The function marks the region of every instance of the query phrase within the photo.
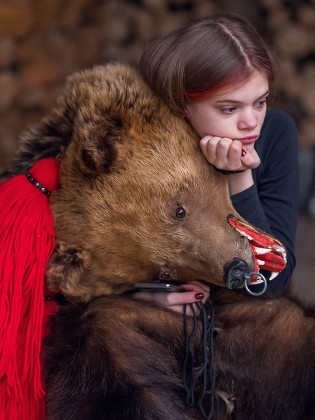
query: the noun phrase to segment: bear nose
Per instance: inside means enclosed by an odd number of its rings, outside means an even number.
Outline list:
[[[224,275],[224,281],[228,289],[236,289],[241,288],[244,284],[246,280],[246,276],[248,276],[250,272],[249,266],[247,264],[243,259],[234,258],[232,262],[226,265]]]

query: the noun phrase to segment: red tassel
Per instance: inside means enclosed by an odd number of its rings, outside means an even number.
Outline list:
[[[45,189],[52,191],[57,188],[58,176],[58,166],[56,160],[51,157],[37,162],[30,172],[32,176],[18,175],[0,184],[0,345],[0,420],[37,420],[43,418],[44,410],[44,390],[41,369],[41,349],[44,319],[44,279],[46,266],[55,246],[55,239],[53,215],[51,211]],[[45,188],[41,189],[41,183]]]

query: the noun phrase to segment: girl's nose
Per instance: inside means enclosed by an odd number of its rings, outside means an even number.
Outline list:
[[[238,124],[238,128],[241,130],[249,130],[255,128],[257,125],[258,124],[256,115],[254,110],[246,110],[241,113],[240,118]]]

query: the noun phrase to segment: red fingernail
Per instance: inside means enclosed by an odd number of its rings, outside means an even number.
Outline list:
[[[244,156],[248,153],[243,149],[242,149],[241,154],[241,156]]]
[[[204,294],[202,293],[196,293],[195,295],[195,299],[198,300],[202,300],[204,298]]]

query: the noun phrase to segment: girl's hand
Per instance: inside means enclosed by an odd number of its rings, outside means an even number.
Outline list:
[[[200,140],[200,147],[206,159],[218,169],[233,171],[238,171],[257,168],[260,163],[260,159],[253,145],[244,145],[238,140],[234,140],[227,138],[207,135]]]
[[[210,288],[204,284],[195,280],[194,282],[182,284],[181,286],[187,290],[186,292],[146,292],[142,291],[134,294],[134,298],[142,299],[148,301],[154,302],[160,305],[176,312],[183,313],[183,304],[193,304],[197,302],[201,302],[205,303],[209,297],[210,293]],[[186,312],[188,315],[192,315],[192,310],[188,305]],[[199,309],[195,306],[194,308],[197,314],[199,313]]]

